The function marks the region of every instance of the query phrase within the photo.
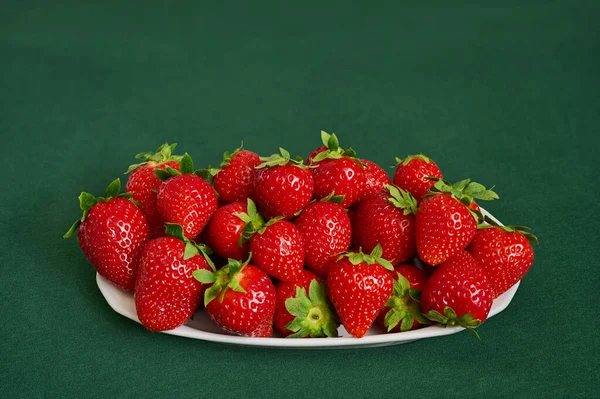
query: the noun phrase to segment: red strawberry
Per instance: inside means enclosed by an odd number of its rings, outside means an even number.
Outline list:
[[[461,326],[472,331],[487,319],[493,300],[492,288],[485,272],[479,263],[467,251],[461,250],[455,256],[438,266],[426,282],[421,292],[420,300],[421,308],[427,318],[444,326]]]
[[[345,251],[349,248],[352,234],[352,230],[350,219],[343,207],[339,204],[333,202],[321,201],[311,203],[304,208],[299,216],[293,221],[303,238],[305,254],[304,259],[306,267],[321,276],[325,277],[327,273],[327,268],[332,260],[332,256]]]
[[[169,172],[159,169],[155,169],[155,173],[163,182],[158,189],[157,200],[157,207],[162,219],[166,222],[182,225],[186,237],[193,239],[204,229],[217,208],[217,196],[212,186],[194,172],[193,160],[186,152],[181,161],[181,173],[170,168]]]
[[[419,299],[421,291],[428,277],[426,273],[415,266],[408,264],[402,264],[394,267],[394,287],[390,297],[376,319],[377,323],[386,328],[388,332],[397,332],[406,331],[418,328],[424,324],[429,324],[428,320],[422,316],[419,303]]]
[[[247,224],[248,223],[237,215],[248,215],[247,203],[241,201],[225,205],[217,209],[210,221],[202,233],[202,237],[216,254],[226,259],[230,258],[242,261],[248,257],[248,244],[241,239]]]
[[[213,176],[213,184],[215,189],[219,195],[219,199],[224,203],[230,203],[240,201],[244,202],[253,195],[255,174],[255,167],[261,163],[259,155],[253,152],[247,150],[243,150],[239,147],[231,153],[225,152],[221,163],[218,168],[208,168],[209,174]]]
[[[119,194],[121,185],[120,180],[116,178],[107,188],[104,197],[97,198],[87,192],[82,192],[79,197],[80,207],[83,212],[82,218],[76,221],[63,237],[68,238],[77,230],[79,244],[85,256],[99,274],[115,285],[127,291],[133,291],[138,267],[139,255],[149,236],[149,226],[143,213],[130,199],[131,193]]]
[[[365,188],[362,195],[360,199],[361,199],[370,194],[378,191],[384,188],[384,186],[392,184],[386,171],[374,162],[364,159],[359,160],[364,166],[365,184]]]
[[[519,281],[529,270],[534,260],[534,253],[530,241],[537,243],[537,238],[532,234],[528,232],[528,228],[521,226],[499,226],[494,222],[486,218],[489,223],[494,223],[488,227],[478,230],[473,240],[467,249],[482,266],[490,280],[494,294],[494,298],[498,297]]]
[[[382,257],[395,265],[411,258],[416,255],[415,231],[415,214],[417,210],[416,200],[407,192],[387,184],[385,188],[363,198],[357,207],[354,216],[352,228],[354,245],[361,247],[367,252],[372,251],[376,245],[381,245],[383,249]]]
[[[299,231],[291,222],[275,218],[268,222],[250,237],[249,246],[253,259],[253,263],[259,267],[270,276],[282,281],[292,281],[298,278],[302,272],[304,261],[304,245],[302,237]]]
[[[131,173],[126,184],[126,191],[132,193],[133,199],[140,204],[148,222],[150,230],[150,238],[153,238],[165,235],[165,227],[156,205],[157,191],[162,182],[155,174],[154,170],[158,168],[165,170],[169,167],[175,170],[180,170],[179,162],[182,156],[173,156],[172,152],[176,146],[176,143],[170,145],[167,143],[159,147],[156,153],[147,152],[137,154],[136,158],[140,159],[144,162],[136,164],[130,166],[126,173]]]
[[[260,158],[263,162],[257,168],[255,179],[255,200],[259,209],[268,220],[279,216],[289,219],[308,204],[312,197],[314,188],[314,183],[312,175],[300,161],[290,160],[290,154],[285,150],[280,148],[281,155],[275,154],[267,158]]]
[[[395,172],[393,178],[393,184],[409,192],[419,201],[424,195],[428,193],[429,188],[434,185],[435,181],[427,179],[428,176],[435,177],[441,179],[443,178],[442,174],[436,163],[429,158],[421,154],[406,157],[404,160],[396,158],[397,163]]]
[[[304,269],[301,274],[296,280],[289,282],[279,282],[275,285],[277,298],[274,320],[274,326],[282,333],[293,338],[312,337],[336,337],[338,333],[339,322],[335,313],[331,310],[327,296],[325,283],[315,274]]]
[[[474,237],[477,230],[477,226],[481,215],[468,207],[474,198],[488,200],[499,198],[493,190],[487,190],[481,185],[467,179],[451,185],[443,180],[438,180],[431,189],[431,193],[424,197],[420,204],[416,217],[416,237],[418,254],[422,260],[432,265],[437,265],[450,258],[466,247]]]
[[[197,270],[212,270],[210,260],[206,254],[207,248],[198,246],[184,237],[182,228],[178,225],[167,225],[167,236],[157,238],[148,242],[141,253],[138,275],[136,282],[134,296],[137,314],[140,321],[147,329],[154,331],[162,331],[174,329],[189,321],[196,310],[201,303],[206,286],[193,278],[193,272]]]
[[[212,284],[205,292],[204,301],[207,312],[216,324],[227,331],[244,336],[255,337],[269,337],[273,331],[273,321],[276,299],[275,289],[268,275],[255,265],[247,264],[249,260],[242,264],[236,260],[230,259],[227,265],[213,273],[201,270],[194,273],[194,277],[203,283]]]
[[[351,335],[357,338],[364,336],[372,325],[380,311],[385,305],[391,294],[393,286],[393,280],[386,268],[390,271],[393,267],[390,263],[381,258],[381,247],[377,246],[369,256],[361,252],[357,253],[346,253],[339,259],[331,264],[327,278],[327,287],[329,296],[344,327]]]
[[[364,191],[366,184],[365,169],[358,159],[355,158],[356,155],[352,149],[345,151],[340,148],[338,140],[335,134],[330,135],[322,131],[321,136],[327,150],[318,153],[311,161],[311,165],[316,167],[312,168],[311,172],[314,178],[314,199],[322,199],[332,194],[338,196],[344,196],[341,206],[348,208],[360,198]]]

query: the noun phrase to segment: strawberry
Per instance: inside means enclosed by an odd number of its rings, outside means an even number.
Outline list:
[[[462,250],[454,256],[437,267],[437,268],[425,283],[421,292],[420,301],[422,311],[426,317],[442,326],[462,326],[477,334],[474,329],[486,320],[492,305],[493,299],[492,287],[485,272],[481,266],[469,252]]]
[[[416,238],[419,257],[424,261],[432,265],[437,265],[450,258],[466,247],[474,237],[477,230],[478,223],[481,219],[481,214],[469,207],[474,198],[485,200],[497,199],[498,195],[494,191],[485,189],[485,187],[468,179],[460,181],[452,185],[443,180],[436,179],[435,185],[431,187],[430,193],[423,197],[416,215]]]
[[[255,206],[251,199],[248,199],[248,214],[237,214],[240,218],[248,223],[247,227],[242,238],[249,240],[249,248],[252,254],[253,263],[259,267],[270,276],[283,281],[292,281],[298,278],[302,272],[304,261],[304,245],[302,237],[295,225],[288,221],[277,218],[271,219],[266,223],[260,224],[262,218],[258,214]]]
[[[393,184],[409,192],[420,202],[421,198],[428,193],[429,188],[434,185],[434,181],[427,179],[428,176],[442,179],[443,177],[439,167],[429,158],[421,154],[406,157],[404,160],[396,158],[397,163],[395,172],[393,178]]]
[[[83,212],[83,216],[73,224],[64,237],[68,238],[77,230],[78,242],[85,256],[99,274],[115,285],[127,291],[133,291],[138,267],[139,255],[149,236],[149,228],[144,214],[131,199],[131,193],[119,194],[121,185],[120,179],[116,179],[107,188],[104,197],[96,197],[86,192],[82,192],[79,197],[80,207]]]
[[[411,258],[416,255],[415,231],[415,214],[417,210],[417,202],[411,194],[394,186],[386,185],[384,189],[371,194],[363,198],[357,206],[353,219],[352,231],[354,245],[361,247],[368,252],[372,251],[376,245],[381,245],[383,249],[382,257],[395,265]]]
[[[290,221],[273,219],[269,222],[251,237],[249,248],[253,255],[253,262],[270,276],[282,281],[290,281],[296,279],[302,271],[304,262],[304,243],[301,235],[295,226]]]
[[[167,166],[167,170],[155,169],[155,175],[164,182],[159,186],[157,197],[157,208],[162,219],[166,222],[182,225],[186,238],[192,239],[198,235],[207,224],[217,208],[217,197],[213,187],[199,176],[199,171],[194,172],[194,165],[190,156],[186,153],[181,159],[180,172]]]
[[[332,256],[336,255],[348,249],[350,245],[352,234],[352,229],[349,217],[342,205],[332,202],[328,202],[326,197],[325,200],[313,202],[306,206],[302,211],[299,216],[295,218],[293,222],[302,236],[304,243],[304,259],[306,267],[315,273],[323,277],[327,276],[327,268],[332,260]]]
[[[384,188],[384,186],[392,184],[386,171],[374,162],[365,159],[361,159],[360,162],[363,165],[365,178],[365,188],[359,200],[370,194],[380,190]]]
[[[153,238],[165,235],[165,227],[156,205],[157,191],[162,182],[154,173],[155,168],[166,170],[169,167],[176,170],[180,170],[180,164],[181,156],[172,155],[172,151],[176,148],[176,143],[170,145],[166,143],[159,147],[156,153],[146,152],[137,154],[135,158],[142,159],[142,163],[134,164],[129,167],[126,173],[131,173],[126,184],[126,191],[132,193],[132,198],[140,204],[148,222],[150,230],[150,238]]]
[[[290,160],[290,154],[280,147],[280,154],[274,154],[269,157],[261,157],[262,163],[256,167],[258,169],[255,178],[255,187],[254,198],[259,209],[267,219],[281,216],[286,219],[291,218],[307,204],[312,198],[314,187],[313,177],[301,160]]]
[[[473,240],[467,249],[482,266],[490,280],[493,290],[494,298],[498,297],[519,281],[529,270],[534,260],[534,254],[531,242],[538,243],[537,237],[528,232],[529,228],[522,226],[500,226],[490,219],[486,218],[488,225],[477,231]]]
[[[212,285],[205,291],[204,300],[206,310],[215,323],[227,331],[240,335],[252,337],[268,337],[272,335],[273,329],[273,321],[276,299],[275,288],[268,275],[256,266],[248,263],[250,259],[243,263],[229,258],[228,264],[215,272],[201,270],[194,272],[194,276],[198,281]]]
[[[347,332],[358,339],[365,335],[388,300],[392,292],[393,282],[391,275],[386,269],[393,270],[392,264],[381,258],[382,250],[378,245],[369,255],[362,253],[345,253],[331,264],[327,277],[327,287],[329,296],[340,319]]]
[[[280,281],[275,286],[277,298],[274,320],[274,326],[283,334],[292,338],[313,337],[334,337],[338,336],[339,319],[331,309],[327,296],[325,283],[315,274],[304,269],[301,274],[296,280],[289,282]]]
[[[392,293],[390,297],[376,319],[377,323],[386,328],[388,332],[397,332],[406,331],[418,328],[424,324],[429,324],[429,322],[421,313],[419,302],[420,293],[428,277],[424,271],[410,264],[404,264],[394,267],[394,285]]]
[[[310,170],[314,178],[314,199],[321,199],[332,194],[338,196],[345,196],[340,205],[348,208],[361,197],[366,185],[365,168],[356,157],[354,151],[350,149],[345,151],[340,148],[338,140],[335,134],[330,135],[322,130],[321,137],[323,142],[328,150],[320,152],[311,160],[311,166],[316,166]]]
[[[146,244],[140,256],[139,269],[135,287],[134,297],[137,315],[143,326],[152,331],[162,331],[174,329],[189,321],[196,310],[201,303],[206,286],[195,279],[192,274],[197,270],[212,270],[214,266],[208,257],[208,248],[197,245],[185,237],[181,226],[174,224],[167,224],[166,232],[167,236],[154,239]]]
[[[239,201],[225,205],[217,209],[210,221],[198,239],[207,243],[216,254],[226,259],[230,258],[242,261],[248,257],[248,243],[241,238],[248,223],[237,215],[248,215],[247,205],[245,201],[243,202]],[[262,220],[258,223],[262,224]]]
[[[225,152],[223,156],[223,160],[218,168],[209,168],[201,172],[203,177],[212,177],[214,187],[219,196],[220,201],[224,203],[229,203],[241,201],[245,202],[247,198],[252,197],[254,188],[255,172],[255,167],[261,163],[259,155],[251,151],[243,150],[243,145],[231,153]]]

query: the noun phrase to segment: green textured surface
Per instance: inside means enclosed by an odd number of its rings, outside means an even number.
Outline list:
[[[4,1],[0,9],[0,134],[5,144],[1,161],[4,187],[0,204],[0,391],[3,397],[209,397],[272,397],[364,397],[451,396],[597,397],[600,344],[599,321],[598,220],[600,185],[596,167],[600,114],[600,1],[429,2],[383,3],[311,2],[214,5],[194,2]],[[508,309],[479,328],[481,343],[466,332],[397,346],[359,350],[313,351],[255,349],[215,344],[150,332],[110,310],[96,286],[93,272],[74,240],[63,240],[62,235],[79,215],[77,196],[83,190],[98,194],[133,161],[136,152],[152,150],[165,141],[179,143],[179,150],[191,152],[197,165],[218,163],[223,151],[234,149],[242,139],[247,148],[268,155],[280,145],[305,157],[319,142],[319,129],[338,133],[344,146],[353,146],[361,156],[389,166],[395,158],[421,151],[436,160],[450,181],[470,177],[487,185],[495,185],[502,200],[483,205],[504,223],[530,225],[540,239],[535,262]]]

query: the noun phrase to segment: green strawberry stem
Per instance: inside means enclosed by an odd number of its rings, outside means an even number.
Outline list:
[[[338,137],[334,134],[330,134],[324,131],[321,131],[321,139],[323,144],[327,149],[323,151],[318,154],[311,160],[311,164],[315,163],[328,158],[330,159],[351,158],[357,161],[361,166],[366,166],[356,158],[356,152],[351,148],[344,150],[340,147]]]
[[[424,315],[425,317],[443,327],[452,326],[460,326],[470,331],[480,340],[479,334],[474,330],[481,325],[481,321],[477,319],[474,320],[472,314],[466,314],[458,317],[454,310],[447,305],[444,309],[444,316],[435,310],[431,310]]]
[[[387,201],[394,205],[394,206],[403,210],[404,215],[407,215],[411,213],[415,214],[417,213],[418,203],[416,199],[408,192],[394,185],[384,185],[384,188],[387,189],[391,196]]]
[[[183,174],[193,174],[205,179],[205,174],[202,169],[195,170],[193,161],[190,155],[186,152],[181,158],[180,163],[180,169],[179,171],[175,169],[168,166],[164,169],[156,168],[154,170],[155,175],[163,182],[171,177]]]
[[[247,200],[247,213],[239,213],[235,215],[247,224],[246,225],[238,241],[238,245],[242,246],[244,242],[249,241],[252,236],[256,233],[260,231],[262,235],[262,233],[267,226],[267,225],[272,225],[275,221],[270,221],[267,223],[265,223],[264,218],[259,212],[254,202],[249,197]],[[282,218],[278,218],[279,221]]]
[[[315,278],[310,282],[308,297],[305,289],[301,287],[296,287],[296,297],[286,299],[285,304],[286,310],[295,317],[292,321],[284,327],[293,332],[288,338],[319,337],[337,337],[338,333],[337,329],[340,323],[335,313],[332,311],[327,299],[326,282],[319,283]]]
[[[493,200],[499,198],[497,193],[493,191],[494,186],[490,189],[487,189],[479,183],[473,182],[469,179],[465,179],[452,184],[445,180],[435,177],[428,176],[427,179],[437,182],[429,189],[429,193],[423,196],[424,199],[441,193],[450,195],[468,208],[471,213],[479,225],[484,219],[481,212],[470,207],[474,199],[483,200]]]
[[[389,270],[394,270],[393,264],[387,260],[382,258],[383,250],[380,244],[377,244],[370,254],[366,254],[362,252],[362,248],[359,249],[359,252],[344,252],[336,259],[339,260],[343,258],[343,257],[347,257],[352,264],[355,265],[362,263],[366,263],[368,265],[372,265],[376,263]]]
[[[181,161],[182,156],[172,154],[177,144],[175,143],[171,144],[165,143],[159,147],[155,153],[149,152],[145,152],[139,153],[134,157],[143,161],[143,162],[135,164],[130,165],[125,173],[129,173],[141,166],[142,166],[152,161],[154,162],[161,163],[173,160],[178,162]]]
[[[93,206],[100,202],[106,202],[114,198],[124,198],[129,200],[137,206],[142,207],[139,203],[132,198],[132,193],[128,192],[120,193],[121,187],[121,182],[119,178],[117,178],[110,183],[105,191],[104,197],[96,197],[89,193],[83,191],[79,196],[80,208],[83,212],[81,218],[75,221],[68,231],[64,234],[63,238],[69,238],[78,229],[80,225],[86,218]]]
[[[200,269],[193,272],[192,274],[195,279],[205,284],[213,284],[205,291],[204,298],[204,302],[205,306],[218,297],[221,303],[228,288],[241,293],[247,292],[239,285],[239,272],[250,262],[251,254],[250,254],[247,260],[243,263],[231,258],[228,259],[228,264],[218,270],[209,271]]]
[[[214,272],[216,268],[209,255],[213,253],[211,248],[204,244],[198,244],[193,241],[189,239],[184,235],[184,231],[181,225],[173,223],[165,223],[165,231],[166,235],[176,238],[180,240],[185,244],[184,255],[183,259],[187,260],[197,255],[202,255],[205,259]]]
[[[384,326],[388,328],[388,332],[396,327],[400,322],[400,331],[407,331],[412,329],[415,320],[421,324],[431,324],[421,313],[419,304],[420,302],[420,290],[412,289],[408,280],[401,274],[397,272],[397,277],[394,281],[393,291],[385,306],[390,308],[384,319]]]
[[[410,155],[403,159],[398,158],[400,157],[395,157],[396,163],[396,164],[391,166],[392,168],[396,168],[401,164],[404,166],[408,165],[408,163],[415,159],[420,159],[426,162],[426,163],[430,163],[433,162],[430,158],[426,156],[421,153],[413,155]]]
[[[525,226],[506,226],[500,225],[495,221],[486,215],[484,218],[484,223],[479,224],[477,228],[482,229],[494,227],[509,233],[519,233],[526,237],[530,243],[538,244],[539,242],[538,238],[533,234],[529,232],[530,228]]]
[[[303,163],[303,159],[300,157],[296,157],[296,159],[291,159],[290,153],[286,150],[281,147],[279,147],[280,153],[278,154],[273,154],[268,157],[260,157],[261,163],[254,168],[258,169],[267,168],[267,167],[282,166],[286,165],[290,163],[299,167],[304,168],[308,168],[308,166]]]

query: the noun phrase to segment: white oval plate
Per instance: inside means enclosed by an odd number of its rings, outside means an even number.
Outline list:
[[[341,326],[338,331],[340,337],[330,338],[312,338],[294,339],[276,335],[268,338],[252,338],[233,335],[219,328],[210,318],[202,307],[195,314],[189,322],[175,329],[163,332],[168,334],[196,339],[237,345],[280,348],[319,349],[370,347],[402,344],[425,338],[435,337],[453,334],[462,331],[462,327],[446,327],[430,326],[415,330],[396,333],[385,333],[385,330],[377,325],[373,326],[363,338],[354,338]],[[140,324],[136,311],[133,295],[113,285],[97,273],[96,278],[97,284],[102,294],[111,308],[118,313]],[[494,300],[488,318],[492,317],[503,311],[510,303],[516,292],[520,283],[518,282],[506,292]],[[482,208],[482,212],[500,224],[496,219]]]

